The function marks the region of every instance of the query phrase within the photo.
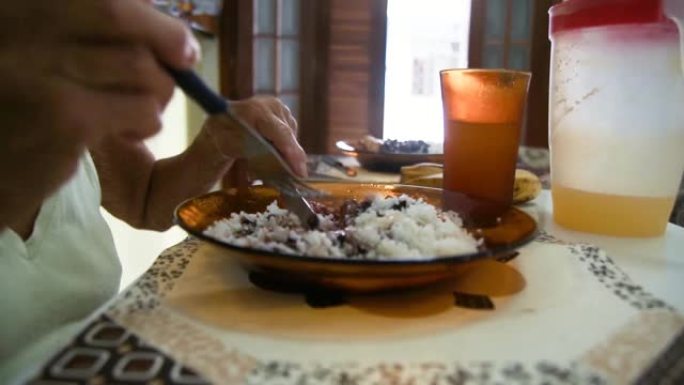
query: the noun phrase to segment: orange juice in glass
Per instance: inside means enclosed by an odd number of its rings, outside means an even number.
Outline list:
[[[512,204],[514,178],[519,144],[528,90],[531,74],[526,72],[494,69],[449,69],[440,72],[445,127],[444,152],[444,175],[443,186],[445,190],[461,193],[492,204],[491,209],[487,215],[498,216]]]

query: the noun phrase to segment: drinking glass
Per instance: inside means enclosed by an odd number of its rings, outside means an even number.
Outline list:
[[[444,171],[443,188],[447,191],[461,193],[480,201],[489,203],[489,208],[482,213],[488,219],[493,219],[505,211],[512,203],[514,178],[522,126],[531,74],[526,72],[498,69],[448,69],[440,71],[444,119]]]

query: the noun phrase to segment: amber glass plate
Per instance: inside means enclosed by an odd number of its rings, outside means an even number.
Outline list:
[[[409,153],[396,153],[374,152],[359,150],[354,147],[353,142],[345,141],[338,141],[336,144],[337,148],[345,155],[355,157],[361,166],[369,170],[391,172],[398,172],[401,167],[425,162],[434,163],[443,163],[443,154],[435,153],[431,154]]]
[[[228,258],[236,258],[248,271],[262,274],[281,284],[289,285],[294,289],[322,288],[345,292],[371,292],[410,288],[434,283],[458,276],[471,263],[488,258],[504,258],[533,239],[538,231],[535,220],[524,212],[514,207],[508,208],[493,226],[485,227],[465,225],[484,241],[480,250],[474,253],[460,254],[416,260],[384,261],[351,260],[291,255],[234,246],[203,234],[204,230],[216,220],[227,217],[234,212],[252,212],[263,211],[269,203],[278,198],[276,190],[261,186],[251,188],[248,193],[241,196],[234,190],[211,193],[187,200],[176,209],[176,222],[190,234],[214,246]],[[317,201],[337,207],[344,201],[350,199],[361,200],[372,194],[381,194],[385,196],[395,196],[403,194],[422,199],[441,208],[444,200],[442,190],[434,188],[388,184],[371,184],[340,182],[316,182],[313,186],[330,194]],[[462,215],[468,224],[471,214],[478,201],[470,199],[459,207],[449,206]]]

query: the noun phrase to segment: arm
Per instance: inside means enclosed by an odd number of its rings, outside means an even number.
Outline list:
[[[176,156],[156,161],[143,142],[135,142],[115,137],[91,151],[98,173],[102,189],[102,205],[111,213],[134,227],[155,230],[164,230],[171,226],[173,211],[177,204],[188,198],[208,191],[231,166],[232,161],[219,153],[204,128],[191,145],[182,153]]]
[[[158,12],[140,0],[34,0],[5,2],[0,10],[0,100],[0,224],[0,231],[9,226],[26,238],[30,234],[35,216],[44,199],[60,187],[74,172],[84,148],[96,146],[105,138],[117,136],[139,141],[157,132],[160,128],[158,112],[166,105],[173,91],[173,83],[158,63],[179,68],[190,68],[198,56],[197,44],[182,23]]]
[[[172,225],[173,212],[176,206],[185,199],[207,192],[227,171],[235,159],[241,156],[241,147],[237,139],[238,135],[219,118],[209,117],[192,144],[180,155],[156,161],[153,156],[142,142],[130,141],[120,137],[113,137],[91,150],[98,172],[102,188],[103,206],[114,215],[137,228],[156,230],[165,230]],[[249,123],[274,144],[298,173],[304,177],[306,156],[295,138],[296,123],[287,108],[275,98],[255,98],[231,103],[232,110],[245,121]]]

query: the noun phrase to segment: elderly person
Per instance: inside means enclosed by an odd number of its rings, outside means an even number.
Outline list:
[[[136,228],[162,230],[172,226],[172,211],[181,200],[208,191],[231,166],[233,159],[240,156],[240,146],[231,145],[231,130],[211,117],[186,151],[172,158],[155,160],[142,141],[160,130],[160,116],[172,94],[174,85],[163,69],[164,65],[180,69],[190,68],[199,57],[198,45],[183,24],[154,10],[145,0],[33,0],[6,2],[1,9],[0,38],[0,246],[0,384],[13,379],[28,365],[47,358],[59,344],[70,338],[82,320],[117,292],[121,269],[109,229],[100,214],[100,206]],[[296,123],[285,105],[272,98],[257,98],[231,103],[233,111],[272,141],[295,170],[305,175],[305,155],[295,138]]]

